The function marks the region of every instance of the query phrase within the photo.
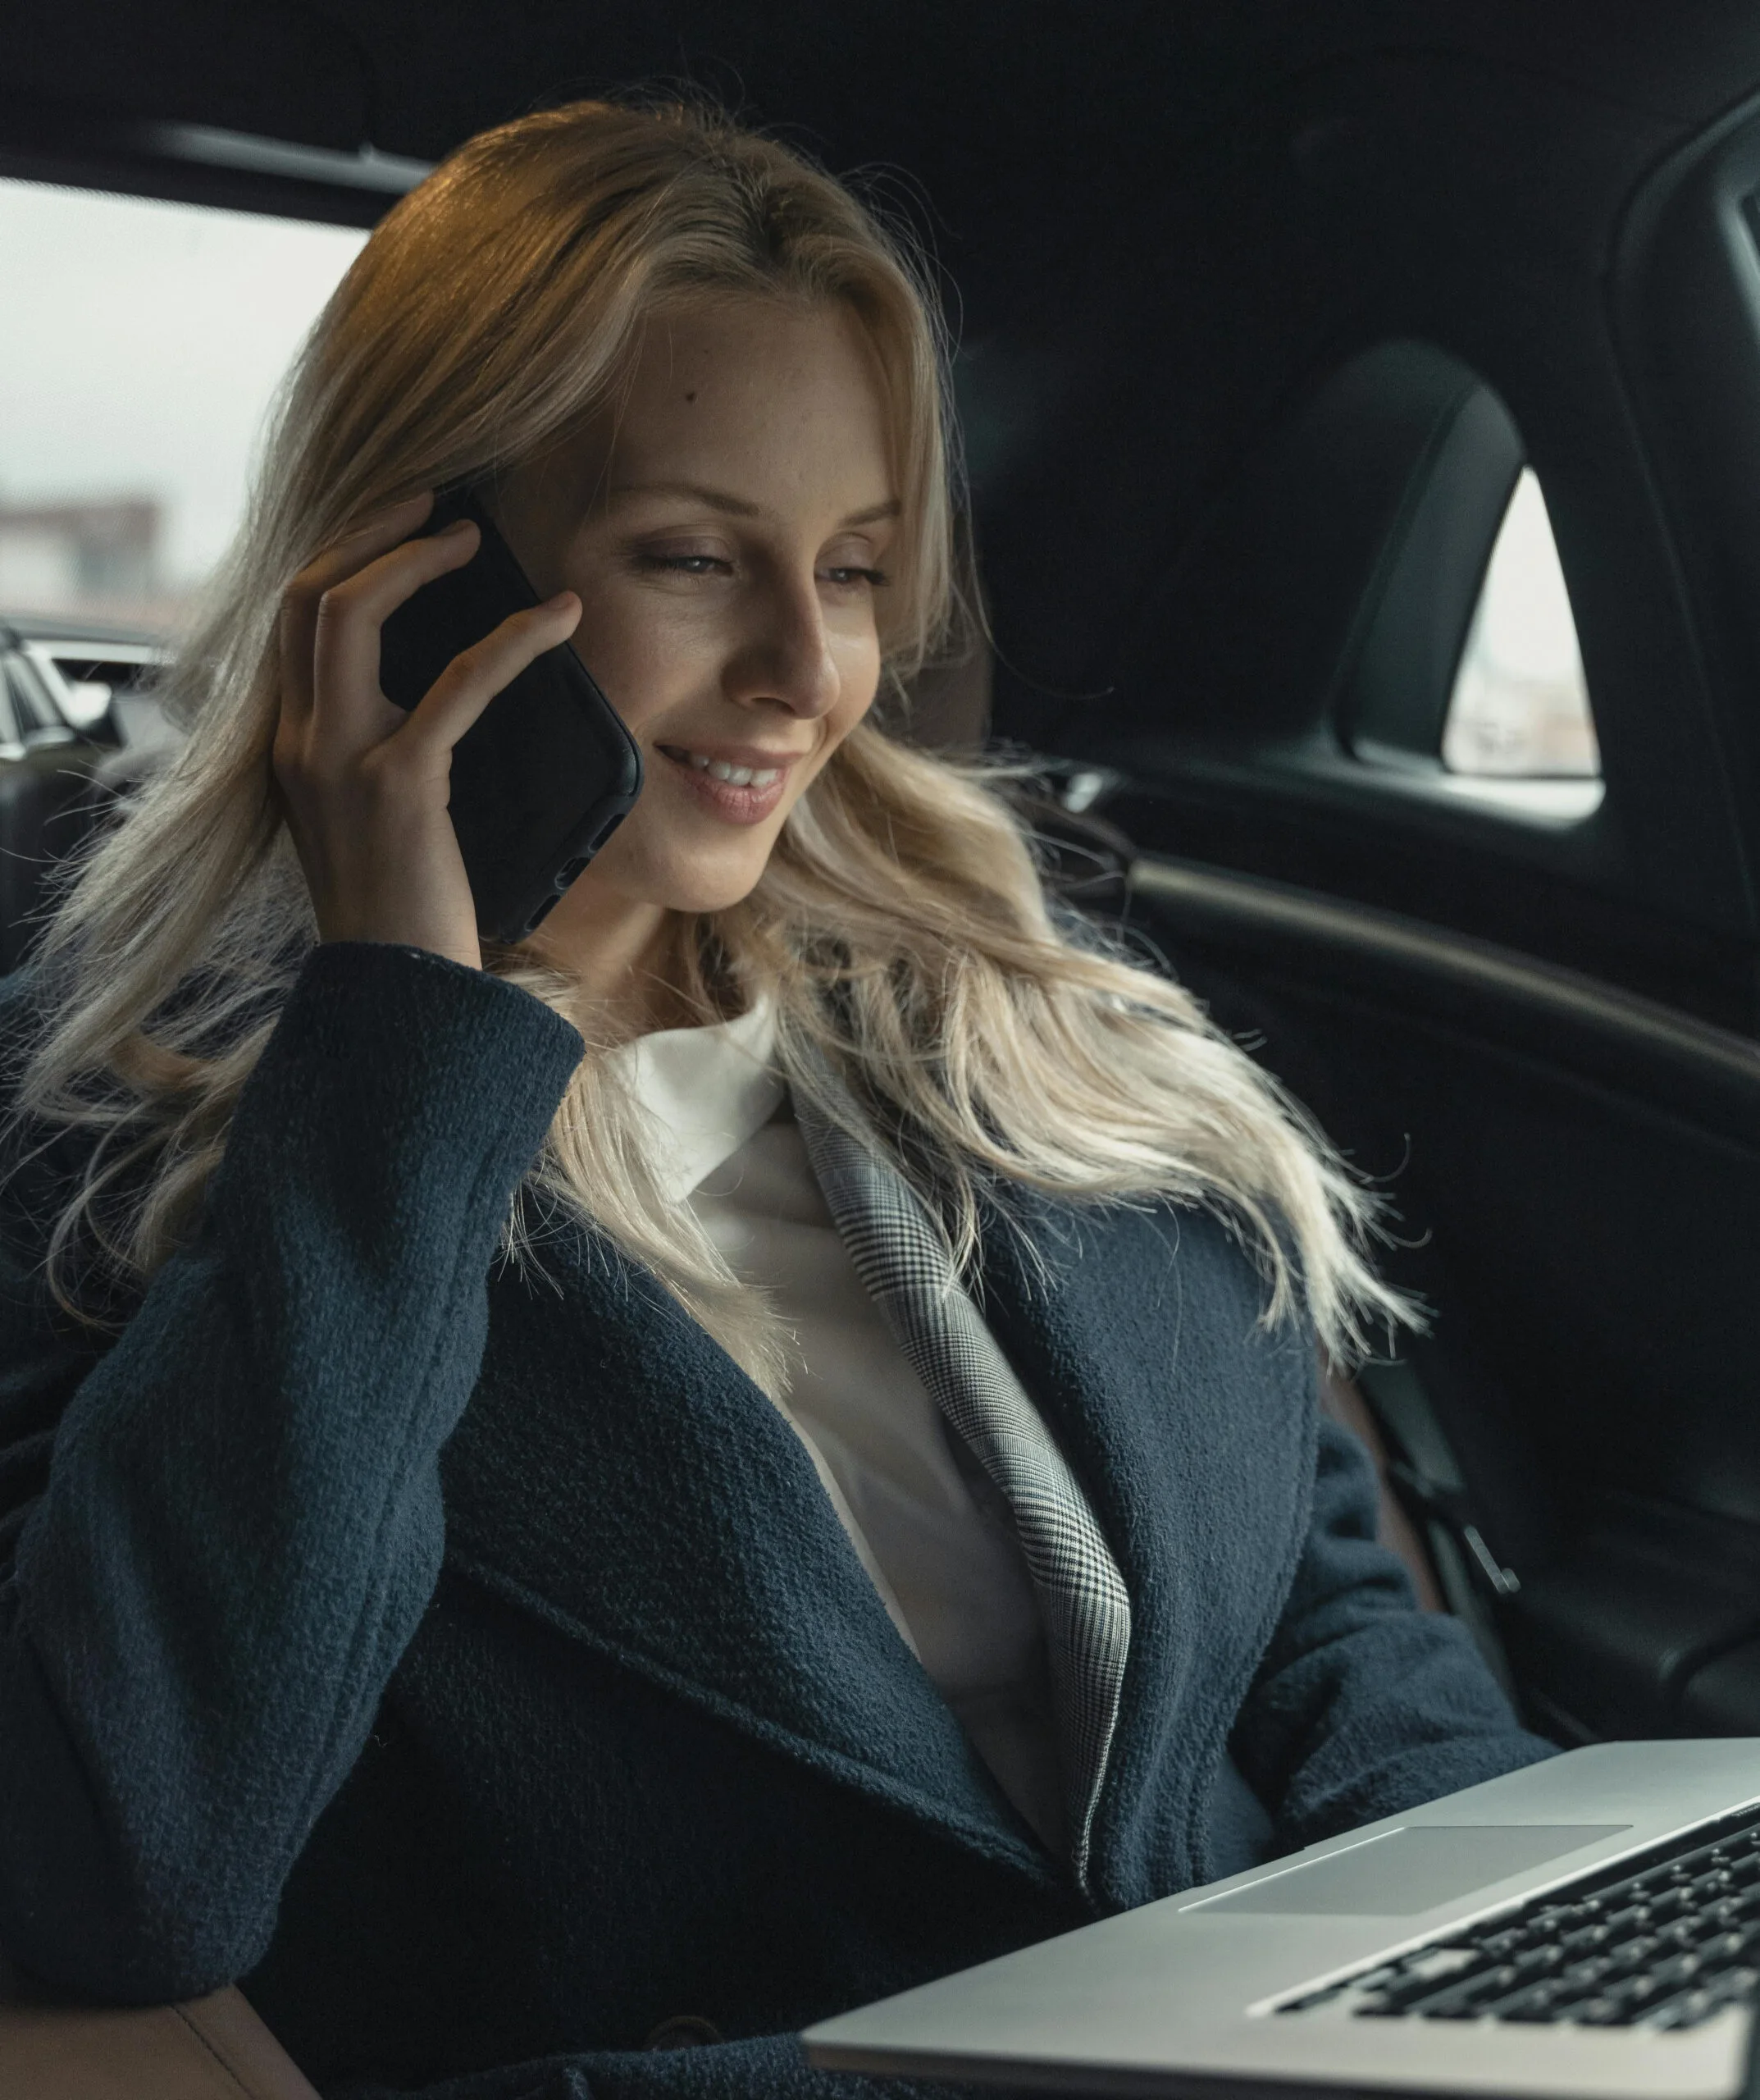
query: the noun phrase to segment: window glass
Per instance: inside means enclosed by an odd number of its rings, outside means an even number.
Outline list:
[[[1595,782],[1600,775],[1599,754],[1569,600],[1540,486],[1531,468],[1521,472],[1492,552],[1453,686],[1441,754],[1450,773],[1486,781]]]
[[[106,620],[154,632],[168,629],[228,544],[241,514],[254,446],[276,386],[317,312],[367,237],[362,231],[0,179],[0,280],[7,287],[7,325],[0,333],[0,613]],[[71,687],[108,685],[112,672],[73,669]]]

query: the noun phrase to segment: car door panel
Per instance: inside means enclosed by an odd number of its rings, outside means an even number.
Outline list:
[[[1687,1690],[1706,1665],[1760,1634],[1760,1299],[1752,1284],[1752,1249],[1760,1243],[1760,1052],[1749,1039],[1447,930],[1214,869],[1144,856],[1131,873],[1131,919],[1229,1025],[1252,1031],[1264,1061],[1292,1087],[1361,1169],[1383,1180],[1400,1218],[1386,1267],[1434,1308],[1434,1334],[1410,1349],[1454,1447],[1487,1538],[1521,1584],[1498,1608],[1512,1670],[1538,1720],[1577,1737],[1671,1732],[1688,1719]],[[1703,1685],[1690,1711],[1709,1712]]]

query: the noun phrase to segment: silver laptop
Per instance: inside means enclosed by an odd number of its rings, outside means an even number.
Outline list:
[[[1725,2100],[1745,2091],[1753,2003],[1760,1995],[1760,1738],[1597,1745],[1472,1788],[1201,1889],[1183,1892],[815,2026],[802,2039],[817,2066],[1101,2094],[1220,2096],[1306,2087],[1375,2092]]]

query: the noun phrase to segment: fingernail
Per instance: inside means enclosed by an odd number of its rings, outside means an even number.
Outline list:
[[[577,596],[572,590],[565,589],[545,601],[545,609],[565,609],[577,603]]]
[[[439,536],[455,536],[475,529],[473,522],[467,518],[460,518],[454,521],[444,528]]]

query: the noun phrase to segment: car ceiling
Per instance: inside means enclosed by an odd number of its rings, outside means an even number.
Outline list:
[[[7,92],[211,124],[314,145],[435,158],[473,131],[540,102],[636,80],[692,79],[749,105],[760,118],[817,134],[836,163],[878,155],[932,168],[964,199],[989,160],[1008,170],[1009,186],[1060,136],[1122,167],[1152,163],[1170,144],[1204,133],[1273,83],[1374,52],[1512,66],[1686,124],[1704,120],[1760,70],[1760,18],[1729,0],[1671,7],[1548,3],[1464,6],[1460,0],[1336,0],[1322,10],[1295,0],[1149,6],[1106,0],[987,8],[870,0],[833,12],[781,1],[761,9],[653,3],[639,8],[405,0],[353,7],[172,0],[150,8],[108,0],[15,0],[0,71]]]

